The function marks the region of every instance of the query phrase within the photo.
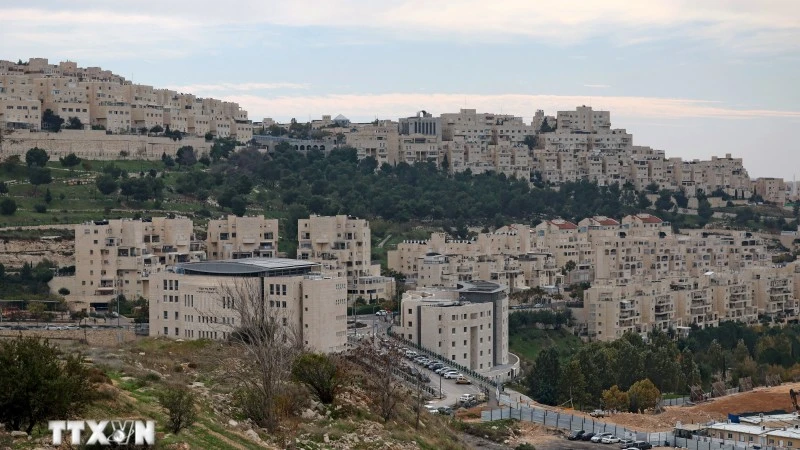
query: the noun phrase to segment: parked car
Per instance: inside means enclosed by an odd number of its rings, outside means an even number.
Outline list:
[[[435,369],[435,373],[442,375],[443,375],[448,372],[454,370],[448,366],[445,366],[441,368],[436,370]]]
[[[456,371],[452,371],[444,374],[444,378],[447,379],[456,379],[460,376],[464,376]]]
[[[468,378],[463,376],[460,376],[456,378],[456,384],[471,384],[471,382]]]
[[[582,435],[585,434],[585,430],[580,430],[578,431],[574,431],[567,436],[568,441],[569,440],[581,440]]]
[[[586,441],[590,441],[593,436],[594,438],[595,433],[591,432],[587,433],[585,433],[581,436],[581,440]]]
[[[629,448],[632,448],[640,450],[648,450],[653,448],[652,444],[648,442],[642,441],[636,441],[632,444],[631,444]]]
[[[438,410],[439,414],[446,415],[451,415],[454,413],[453,412],[452,408],[448,407],[439,407]]]
[[[410,359],[417,357],[418,353],[412,350],[408,350],[405,352],[405,356]]]
[[[431,405],[425,405],[424,407],[429,413],[434,414],[439,414],[439,409]]]
[[[591,442],[599,443],[602,439],[607,437],[611,437],[613,434],[609,432],[603,432],[605,433],[601,433],[597,434],[591,438]]]
[[[387,315],[387,311],[383,310],[380,310],[375,313],[376,316],[385,316]]]
[[[610,436],[606,437],[603,437],[600,442],[604,444],[610,444],[619,443],[621,439],[615,436]]]
[[[429,369],[434,370],[444,367],[444,364],[440,362],[436,362],[430,365],[429,364]]]
[[[470,394],[466,393],[468,394],[463,394],[459,397],[458,402],[461,403],[467,403],[475,400],[475,396],[472,394]]]
[[[632,439],[621,439],[619,443],[619,447],[622,449],[626,449],[630,447],[635,441]]]
[[[592,417],[600,418],[605,417],[606,413],[605,411],[598,409],[596,409],[589,413],[589,415]]]

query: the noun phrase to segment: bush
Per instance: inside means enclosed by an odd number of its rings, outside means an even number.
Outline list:
[[[0,201],[0,214],[5,215],[12,215],[17,209],[17,204],[13,199],[7,198]]]
[[[196,418],[195,399],[194,393],[183,387],[174,386],[158,394],[159,402],[163,408],[167,410],[168,416],[166,427],[171,433],[176,434],[180,432],[180,430],[192,425]]]
[[[34,206],[34,208],[35,212],[40,213],[46,213],[47,211],[47,206],[43,204],[38,204]]]
[[[64,287],[63,287],[58,290],[58,294],[65,296],[70,294],[70,290]]]

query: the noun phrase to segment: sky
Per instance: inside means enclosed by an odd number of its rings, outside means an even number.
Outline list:
[[[611,111],[612,126],[632,132],[635,145],[647,145],[685,159],[706,159],[713,155],[741,157],[751,177],[776,176],[789,180],[800,173],[800,140],[791,138],[800,127],[800,3],[796,0],[596,0],[505,0],[500,2],[465,0],[315,0],[187,1],[73,0],[69,2],[0,0],[0,59],[14,60],[43,57],[53,62],[72,60],[83,66],[100,66],[139,83],[238,102],[254,121],[268,116],[279,121],[316,119],[325,114],[343,114],[355,122],[411,116],[423,109],[436,115],[465,108],[521,116],[528,123],[537,109],[550,114],[584,105]]]

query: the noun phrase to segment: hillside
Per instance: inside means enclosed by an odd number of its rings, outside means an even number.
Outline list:
[[[408,403],[399,404],[396,417],[384,424],[372,408],[369,394],[357,385],[348,385],[334,406],[328,407],[312,402],[297,400],[300,414],[283,420],[277,433],[270,433],[242,417],[238,411],[233,393],[236,386],[226,374],[228,365],[235,364],[236,357],[231,355],[227,344],[202,340],[182,342],[166,340],[145,339],[126,344],[119,348],[89,347],[76,343],[63,343],[62,348],[83,353],[91,365],[101,370],[109,378],[97,388],[102,396],[82,416],[86,418],[148,418],[157,422],[157,448],[228,449],[317,449],[321,448],[358,449],[386,448],[391,449],[457,449],[466,447],[444,418],[423,412],[419,429],[414,428],[415,416]],[[195,424],[176,435],[164,433],[165,411],[159,406],[156,393],[173,385],[187,385],[196,395],[199,414]],[[50,433],[44,426],[34,429],[31,441],[12,440],[8,434],[0,433],[0,448],[6,445],[21,449],[37,448],[50,441]]]

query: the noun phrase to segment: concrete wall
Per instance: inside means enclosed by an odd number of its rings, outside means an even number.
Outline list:
[[[160,159],[163,153],[174,156],[180,147],[189,145],[193,147],[197,155],[210,150],[211,144],[203,138],[193,137],[185,137],[181,140],[174,141],[170,138],[133,135],[107,135],[105,131],[99,130],[63,130],[59,133],[41,132],[32,132],[25,130],[19,130],[12,133],[5,135],[0,150],[0,158],[4,158],[10,155],[24,155],[30,148],[38,147],[47,151],[53,160],[71,153],[86,159],[109,160],[120,159],[120,151],[127,151],[130,159],[138,159],[155,160]]]

